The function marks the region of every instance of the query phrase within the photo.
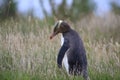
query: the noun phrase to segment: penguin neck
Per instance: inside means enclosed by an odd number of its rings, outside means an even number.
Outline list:
[[[61,46],[62,46],[64,42],[64,38],[62,34],[61,36]]]
[[[66,34],[67,34],[72,32],[73,30],[71,28],[65,32],[62,33],[63,38]]]
[[[62,33],[61,38],[61,46],[62,46],[67,35],[68,34],[73,31],[71,30],[73,29],[70,29]]]

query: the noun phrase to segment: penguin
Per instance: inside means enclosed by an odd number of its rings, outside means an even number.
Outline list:
[[[79,35],[76,31],[72,29],[68,23],[62,20],[59,20],[59,22],[58,20],[54,26],[54,28],[52,34],[50,35],[50,39],[54,39],[52,38],[54,37],[60,33],[62,34],[61,41],[61,47],[58,53],[57,60],[57,64],[59,68],[62,68],[62,62],[64,65],[66,70],[69,75],[74,75],[74,76],[78,75],[82,75],[85,80],[89,80],[87,66],[87,60],[85,48],[82,40]]]

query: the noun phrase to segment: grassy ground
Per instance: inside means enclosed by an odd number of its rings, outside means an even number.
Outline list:
[[[83,80],[82,76],[77,77],[69,76],[68,77],[64,69],[58,69],[57,65],[56,64],[56,59],[57,53],[60,47],[60,35],[56,36],[53,40],[49,40],[49,37],[51,33],[53,28],[52,25],[54,24],[52,20],[45,20],[41,21],[34,19],[28,18],[28,20],[15,20],[11,19],[0,23],[0,80]],[[113,17],[109,17],[109,19],[105,18],[106,19],[97,18],[93,18],[89,17],[82,20],[77,23],[68,22],[73,26],[73,27],[80,35],[84,43],[86,49],[88,61],[88,65],[89,75],[91,80],[119,80],[120,78],[120,45],[119,41],[120,41],[119,35],[120,31],[120,19],[119,17],[111,16]]]

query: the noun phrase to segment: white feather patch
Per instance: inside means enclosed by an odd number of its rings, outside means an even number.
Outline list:
[[[64,41],[64,39],[62,35],[61,36],[61,47],[63,45]]]
[[[63,60],[63,64],[67,72],[68,73],[69,73],[69,69],[68,60],[67,54],[65,54]]]

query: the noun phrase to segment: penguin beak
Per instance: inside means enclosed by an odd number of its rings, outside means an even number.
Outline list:
[[[51,40],[56,34],[53,32],[50,37]]]

